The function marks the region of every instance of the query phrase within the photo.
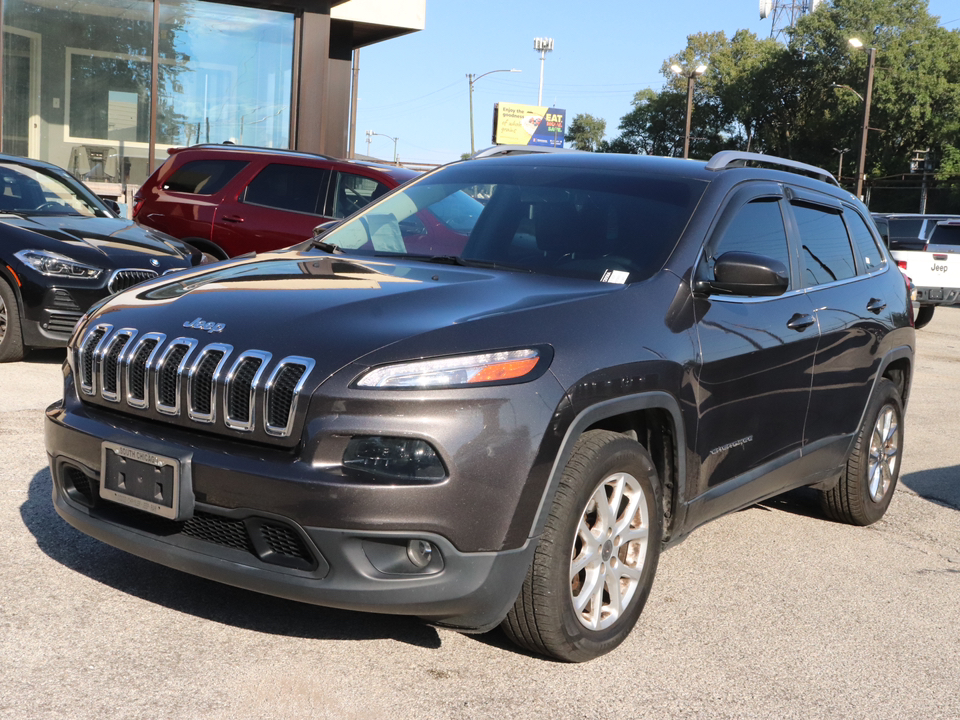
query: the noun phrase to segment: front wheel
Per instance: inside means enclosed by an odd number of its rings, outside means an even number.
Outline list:
[[[24,356],[24,350],[19,308],[16,293],[4,280],[0,279],[0,362],[12,362],[22,360]]]
[[[565,469],[533,561],[517,601],[502,625],[510,639],[526,648],[564,661],[581,662],[595,658],[616,648],[632,630],[649,595],[658,562],[662,533],[662,505],[656,472],[648,453],[639,443],[610,431],[591,431],[581,436]]]
[[[883,377],[870,401],[863,425],[847,460],[845,470],[834,489],[821,492],[821,505],[826,514],[832,519],[851,524],[864,526],[880,521],[890,503],[899,477],[903,439],[903,403],[897,387],[889,380]]]

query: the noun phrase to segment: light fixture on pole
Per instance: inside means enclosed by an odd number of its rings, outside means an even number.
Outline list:
[[[554,50],[554,40],[551,38],[543,38],[539,37],[534,39],[534,50],[540,53],[540,77],[538,97],[538,106],[542,106],[542,96],[545,53]]]
[[[858,38],[850,38],[848,44],[857,49],[866,49],[868,53],[868,64],[866,90],[863,99],[864,108],[860,150],[859,154],[857,171],[856,196],[862,200],[865,175],[865,166],[871,104],[876,55],[876,48],[872,47],[866,48]]]
[[[684,143],[683,158],[689,158],[689,148],[691,132],[691,123],[693,104],[693,95],[695,79],[703,74],[708,67],[704,64],[700,65],[692,71],[686,71],[677,64],[673,64],[669,68],[676,74],[687,78],[687,104]]]
[[[843,155],[849,152],[849,148],[833,148],[833,150],[839,154],[839,159],[837,179],[838,181],[842,182],[842,169]]]
[[[368,155],[369,153],[369,144],[373,136],[380,136],[385,137],[393,141],[394,145],[394,156],[393,160],[394,164],[397,164],[397,145],[398,139],[384,134],[374,132],[374,131],[367,130],[366,132],[368,147]]]
[[[474,134],[473,92],[474,83],[479,79],[489,74],[501,72],[522,72],[518,69],[500,69],[487,72],[479,75],[467,74],[469,86],[470,127],[471,156],[475,153]]]

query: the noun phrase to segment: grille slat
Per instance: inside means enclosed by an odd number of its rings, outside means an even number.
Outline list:
[[[108,291],[113,294],[129,288],[140,283],[158,276],[158,272],[152,270],[140,269],[126,269],[115,271],[112,275],[108,284]]]
[[[264,423],[262,432],[274,437],[289,437],[293,432],[299,396],[316,362],[312,359],[289,355],[273,365],[271,353],[257,350],[244,351],[227,367],[234,347],[212,342],[196,351],[199,343],[193,338],[177,337],[168,343],[163,333],[148,333],[137,338],[138,331],[128,327],[114,332],[111,325],[102,324],[88,330],[77,345],[75,365],[82,393],[118,403],[122,400],[131,408],[148,412],[152,408],[163,415],[180,417],[183,402],[188,406],[186,414],[191,421],[212,425],[219,423],[234,431],[255,432],[258,421]],[[217,418],[217,407],[222,407],[223,420]]]

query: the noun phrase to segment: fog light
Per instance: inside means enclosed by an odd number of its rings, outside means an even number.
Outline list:
[[[357,471],[395,482],[438,482],[446,478],[446,471],[436,451],[426,442],[421,439],[378,436],[359,436],[351,438],[345,450],[342,461],[344,468],[349,471]]]
[[[419,539],[413,539],[408,542],[407,547],[407,556],[411,563],[418,568],[424,568],[431,562],[433,555],[433,547],[431,543],[427,541]]]

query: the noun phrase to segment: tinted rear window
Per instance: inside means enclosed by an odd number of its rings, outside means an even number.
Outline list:
[[[168,191],[205,195],[212,195],[219,191],[243,168],[249,163],[238,160],[198,160],[186,164],[174,172],[170,178],[163,184],[163,188]]]
[[[322,214],[321,198],[326,191],[330,171],[326,169],[280,163],[268,164],[250,183],[244,194],[244,202],[269,207],[298,212],[318,215]]]
[[[945,225],[941,224],[936,226],[929,240],[929,244],[934,245],[943,245],[960,246],[960,224]]]
[[[825,284],[856,276],[856,266],[847,231],[840,215],[836,213],[802,205],[794,205],[794,211],[801,240],[801,251],[803,266],[803,281],[806,286]]]

